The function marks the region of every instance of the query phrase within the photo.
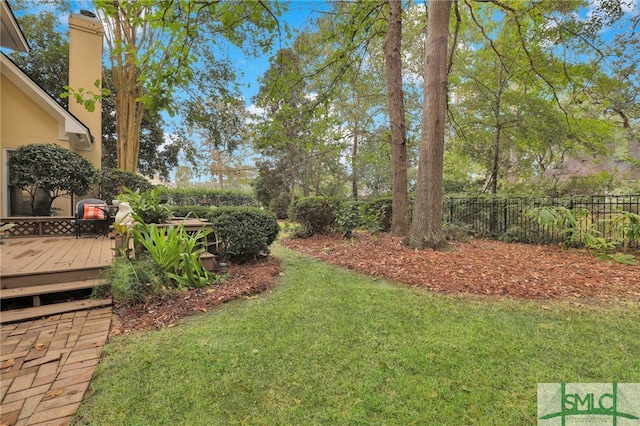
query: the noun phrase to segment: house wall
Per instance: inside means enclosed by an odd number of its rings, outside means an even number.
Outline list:
[[[15,149],[23,145],[38,143],[55,143],[71,150],[70,141],[59,139],[59,122],[49,114],[29,97],[25,96],[22,91],[3,75],[1,80],[0,101],[0,158],[3,171],[0,184],[2,199],[0,216],[4,217],[8,216],[8,201],[5,193],[7,174],[7,151]],[[59,198],[52,206],[60,209],[60,215],[70,215],[72,211],[70,198]]]
[[[69,112],[89,129],[93,140],[91,144],[84,149],[75,150],[60,126],[64,126],[64,118],[52,114],[50,105],[48,110],[40,106],[37,98],[25,95],[22,88],[17,86],[3,74],[0,89],[0,158],[2,169],[0,176],[0,217],[8,217],[10,212],[7,185],[8,174],[7,165],[7,152],[23,145],[37,143],[54,143],[76,152],[89,160],[98,170],[101,166],[102,146],[102,113],[101,104],[97,103],[94,111],[90,112],[70,98],[69,103]],[[72,14],[69,19],[70,50],[69,55],[69,84],[74,90],[82,89],[100,94],[100,89],[94,86],[94,81],[102,79],[103,28],[100,22],[94,18]],[[58,209],[58,214],[64,216],[73,215],[72,199],[60,196],[54,203],[53,207]],[[93,193],[86,196],[92,197]]]

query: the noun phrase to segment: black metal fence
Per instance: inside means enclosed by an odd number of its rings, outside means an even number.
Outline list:
[[[568,236],[559,229],[549,229],[528,214],[532,209],[542,207],[563,207],[575,212],[579,211],[583,212],[579,226],[585,229],[595,229],[599,235],[608,238],[621,237],[613,235],[616,230],[610,226],[611,220],[622,211],[640,214],[640,195],[604,195],[600,196],[579,196],[558,198],[544,197],[497,197],[451,198],[445,199],[443,206],[443,221],[450,223],[467,225],[474,232],[484,236],[509,241],[532,243],[553,243],[566,242]],[[630,240],[622,235],[625,246],[640,247],[637,237]]]

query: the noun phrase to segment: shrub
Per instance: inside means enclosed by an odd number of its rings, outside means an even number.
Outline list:
[[[351,238],[353,230],[360,226],[361,221],[360,208],[360,203],[352,201],[350,202],[344,202],[338,213],[337,222],[338,227],[341,233],[344,238]]]
[[[210,206],[249,206],[258,207],[258,202],[251,193],[229,190],[218,190],[202,188],[182,188],[180,189],[165,189],[164,194],[172,204],[179,206],[189,206],[193,205]]]
[[[275,212],[279,220],[280,219],[285,219],[289,216],[287,212],[290,204],[290,198],[289,194],[283,193],[274,198],[269,201],[269,209]]]
[[[153,186],[147,179],[134,173],[115,169],[106,168],[101,170],[99,175],[100,197],[103,200],[110,202],[115,199],[128,188],[133,191],[145,192],[151,190]]]
[[[293,221],[298,222],[309,235],[330,233],[336,229],[336,221],[341,204],[340,199],[333,197],[306,197],[294,201],[289,208],[289,218]]]
[[[221,256],[226,257],[230,260],[239,263],[251,260],[264,253],[268,253],[269,247],[275,240],[279,232],[279,225],[275,213],[254,207],[220,207],[209,211],[206,218],[211,222],[216,233],[223,246]]]
[[[118,196],[119,201],[128,202],[136,215],[138,220],[147,224],[154,223],[166,223],[171,215],[170,207],[163,203],[161,188],[155,188],[150,191],[141,192],[137,190],[133,191],[127,188],[124,188],[125,193]]]
[[[381,232],[390,230],[392,218],[392,197],[380,197],[369,201],[364,202],[361,207],[362,226],[375,232]]]
[[[442,225],[443,234],[447,240],[452,241],[468,242],[471,238],[472,232],[471,226],[467,224],[459,222],[443,222]]]
[[[125,257],[120,256],[115,258],[110,267],[105,272],[106,291],[110,292],[112,296],[116,301],[126,305],[131,305],[140,303],[144,303],[149,296],[160,295],[165,292],[169,282],[168,278],[157,265],[152,262],[143,260],[139,261],[133,261]],[[98,292],[105,291],[104,287],[96,290]]]
[[[87,193],[95,182],[97,177],[97,172],[93,165],[88,160],[77,153],[56,144],[33,144],[21,146],[11,153],[8,159],[9,176],[11,177],[11,184],[25,190],[30,194],[31,200],[32,214],[52,215],[51,206],[55,199],[62,196],[77,195],[83,195]],[[40,190],[44,191],[48,196],[41,205],[36,206],[36,195]]]
[[[172,216],[184,218],[188,217],[195,218],[205,218],[207,215],[211,207],[198,205],[182,206],[173,205],[169,206]]]
[[[528,210],[526,214],[537,221],[546,228],[558,231],[565,236],[565,243],[578,246],[582,241],[586,247],[593,250],[601,260],[612,260],[622,263],[633,265],[637,264],[634,255],[618,252],[612,253],[610,252],[625,245],[625,234],[633,240],[640,236],[640,215],[623,211],[616,213],[609,218],[601,220],[597,223],[593,222],[591,213],[585,209],[578,208],[570,209],[554,206],[544,206]],[[603,236],[601,231],[597,229],[602,222],[613,231],[610,237]]]

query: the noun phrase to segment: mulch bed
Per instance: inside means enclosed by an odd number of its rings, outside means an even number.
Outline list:
[[[255,262],[239,265],[230,265],[228,272],[228,277],[222,284],[168,295],[148,300],[144,305],[129,306],[117,305],[113,308],[114,318],[111,330],[111,336],[140,331],[157,329],[170,326],[183,317],[206,311],[211,308],[234,299],[251,296],[266,291],[273,285],[275,278],[280,272],[280,259],[268,256]]]
[[[404,246],[401,238],[392,237],[388,234],[356,233],[352,239],[342,239],[336,236],[317,236],[306,239],[286,239],[282,244],[299,252],[330,263],[371,275],[384,277],[403,284],[428,288],[433,291],[442,293],[508,297],[528,299],[559,299],[572,298],[611,301],[627,300],[640,301],[640,265],[632,266],[598,260],[593,254],[583,250],[565,250],[555,246],[528,245],[480,239],[474,239],[467,243],[452,243],[453,251],[414,250]]]
[[[402,245],[402,240],[384,233],[376,235],[358,232],[350,239],[342,239],[339,235],[320,236],[304,239],[283,239],[281,244],[298,252],[338,266],[375,276],[383,277],[404,285],[427,288],[437,293],[530,299],[568,299],[580,302],[615,303],[625,301],[640,302],[640,265],[632,266],[598,260],[593,254],[583,250],[566,250],[553,246],[528,245],[480,239],[475,239],[467,243],[452,243],[452,251],[413,250]],[[115,305],[111,334],[116,335],[171,326],[182,317],[201,312],[234,299],[251,296],[269,289],[280,272],[280,259],[269,256],[255,262],[241,265],[231,265],[228,272],[229,278],[220,285],[173,294],[150,300],[146,304],[132,307]]]

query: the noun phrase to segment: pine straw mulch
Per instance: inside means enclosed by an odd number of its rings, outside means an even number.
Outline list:
[[[400,239],[384,233],[376,235],[357,232],[352,239],[342,239],[339,235],[320,236],[304,239],[283,239],[281,244],[298,252],[338,266],[375,276],[384,277],[404,285],[427,288],[437,293],[530,299],[568,299],[578,303],[600,303],[640,302],[640,265],[632,266],[600,261],[591,253],[581,250],[563,250],[557,247],[509,243],[475,238],[467,243],[453,242],[452,251],[440,252],[429,250],[418,251],[403,246]],[[115,305],[111,335],[116,335],[171,326],[183,317],[197,313],[234,299],[251,296],[270,289],[280,271],[280,259],[269,256],[250,264],[229,266],[229,278],[220,285],[173,294],[150,300],[144,305],[130,307]]]
[[[280,260],[272,256],[268,256],[254,262],[240,265],[230,265],[228,272],[228,278],[218,285],[171,294],[149,300],[143,305],[129,306],[115,305],[113,310],[114,314],[111,329],[110,336],[155,329],[172,326],[181,318],[201,312],[205,312],[210,308],[238,298],[249,297],[267,290],[273,285],[275,278],[280,272]]]
[[[385,234],[356,233],[352,239],[342,239],[338,236],[317,236],[306,239],[286,239],[282,244],[299,252],[335,265],[371,275],[384,277],[396,282],[412,286],[425,287],[435,292],[451,294],[462,294],[529,299],[579,299],[599,302],[640,301],[640,265],[633,266],[601,261],[592,254],[583,250],[564,250],[554,246],[529,245],[480,239],[474,239],[467,243],[453,242],[452,251],[414,250],[402,245],[402,239]]]

